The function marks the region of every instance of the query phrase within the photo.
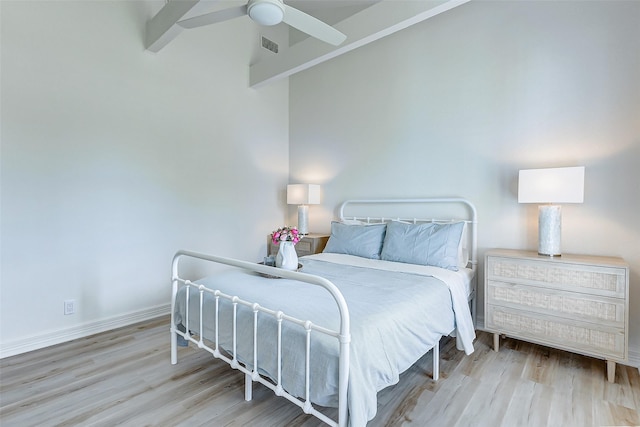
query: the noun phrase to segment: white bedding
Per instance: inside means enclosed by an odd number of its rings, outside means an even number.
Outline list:
[[[438,268],[367,259],[340,254],[318,254],[300,259],[304,273],[315,274],[329,279],[339,288],[348,304],[351,317],[351,348],[348,403],[350,426],[363,426],[376,415],[378,391],[397,382],[400,374],[434,346],[442,336],[456,331],[468,355],[473,349],[472,343],[474,336],[467,300],[470,274],[466,271],[454,272]],[[284,279],[268,279],[241,270],[196,281],[198,283],[287,314],[332,329],[338,329],[338,314],[332,297],[323,289],[296,281]],[[337,402],[338,343],[335,339],[319,334],[312,334],[311,401],[324,406],[335,406]],[[290,394],[304,396],[304,331],[298,326],[283,324],[283,365],[292,368],[284,371],[283,386]],[[267,315],[259,317],[258,365],[262,374],[275,378],[277,361],[275,353],[275,321]],[[241,306],[238,311],[238,359],[250,367],[253,362],[253,312]],[[221,304],[220,346],[228,350],[231,346],[231,333],[224,322],[231,317],[229,304]],[[196,290],[192,289],[189,330],[198,330],[199,316]],[[212,340],[215,323],[208,301],[205,305],[205,337]],[[176,324],[183,322],[185,305],[184,289],[176,298]]]

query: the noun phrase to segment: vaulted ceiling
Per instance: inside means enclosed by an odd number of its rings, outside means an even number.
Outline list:
[[[296,42],[279,54],[250,65],[250,85],[256,87],[286,77],[411,26],[465,3],[471,0],[292,0],[285,0],[286,4],[302,11],[332,26],[347,36],[346,40],[338,46],[333,46],[293,29],[290,34],[290,41]],[[157,53],[180,34],[184,29],[177,22],[234,5],[243,5],[246,1],[171,0],[147,23],[146,34],[146,49]]]

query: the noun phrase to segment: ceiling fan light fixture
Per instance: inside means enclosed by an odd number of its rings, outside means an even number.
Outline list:
[[[250,1],[247,7],[247,13],[250,17],[253,20],[261,25],[270,26],[278,24],[284,20],[284,8],[281,2],[277,0],[257,0],[255,1]]]

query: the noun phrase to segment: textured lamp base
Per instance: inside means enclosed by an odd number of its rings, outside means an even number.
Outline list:
[[[539,241],[538,254],[546,256],[561,256],[561,206],[555,205],[544,205],[539,207],[539,222],[538,226],[539,236],[538,235]]]
[[[308,205],[298,205],[298,232],[304,235],[308,234]]]

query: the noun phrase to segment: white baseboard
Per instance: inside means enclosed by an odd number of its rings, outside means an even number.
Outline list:
[[[7,343],[3,343],[0,347],[0,359],[24,353],[84,337],[155,318],[170,313],[170,303],[158,306],[93,322],[78,326],[18,340]]]

